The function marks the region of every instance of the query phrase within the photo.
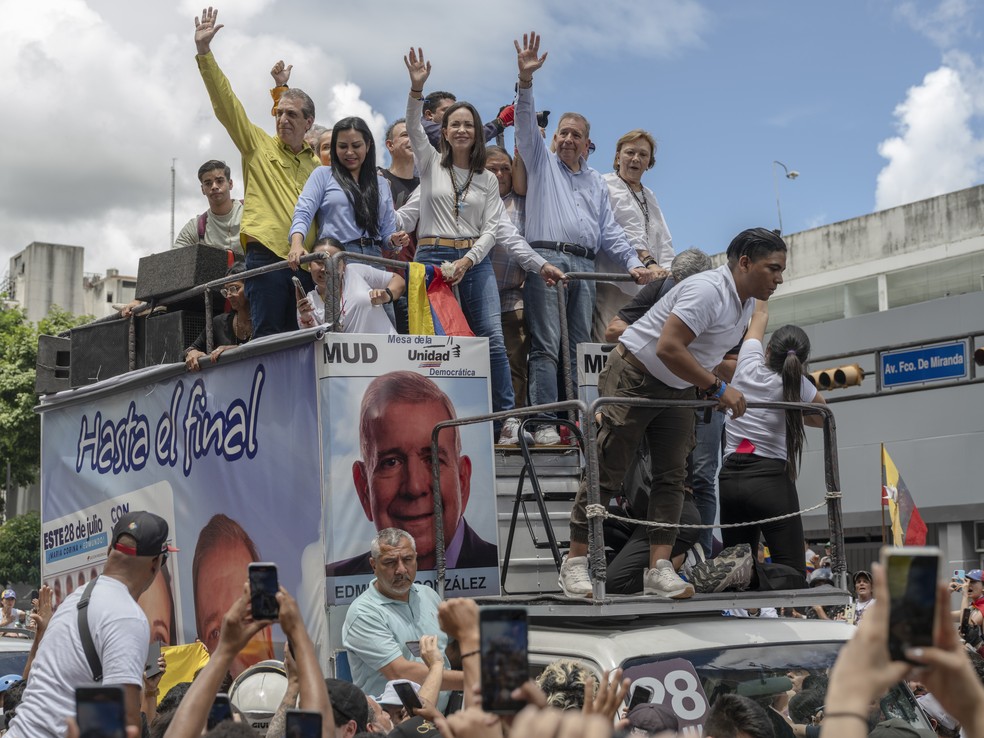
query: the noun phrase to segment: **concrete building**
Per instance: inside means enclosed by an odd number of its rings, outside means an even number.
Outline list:
[[[119,311],[112,306],[127,303],[134,299],[136,288],[136,278],[131,276],[120,276],[118,269],[107,269],[105,276],[88,274],[83,277],[84,299],[84,314],[91,315],[98,318],[114,314]]]
[[[78,246],[33,242],[10,259],[7,288],[7,302],[16,304],[24,309],[30,321],[37,322],[46,316],[51,305],[56,305],[74,314],[84,314],[83,275],[84,248]]]

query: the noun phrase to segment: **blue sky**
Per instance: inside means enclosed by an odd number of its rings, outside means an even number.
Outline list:
[[[212,48],[254,121],[272,130],[268,92],[272,62],[282,57],[295,66],[291,84],[308,90],[318,106],[318,121],[329,125],[342,115],[361,114],[378,134],[404,110],[407,80],[401,57],[410,44],[422,46],[433,61],[432,88],[451,89],[489,115],[510,100],[516,73],[512,40],[531,27],[541,32],[550,57],[535,79],[537,105],[554,111],[579,110],[592,120],[593,167],[609,172],[617,136],[638,126],[650,130],[660,142],[656,168],[644,178],[660,201],[678,250],[690,246],[721,252],[735,233],[751,225],[777,226],[772,160],[778,159],[802,174],[796,181],[779,180],[785,232],[794,232],[977,184],[984,166],[981,119],[984,108],[984,65],[978,52],[984,9],[970,0],[912,3],[869,0],[815,4],[772,1],[731,3],[690,0],[501,0],[497,3],[379,0],[330,6],[316,0],[233,0],[219,7],[223,28]],[[0,273],[10,256],[34,240],[86,245],[86,272],[113,267],[135,274],[138,257],[169,246],[171,159],[176,158],[176,229],[206,207],[194,177],[199,163],[212,157],[229,160],[238,184],[238,154],[215,121],[194,62],[193,17],[202,9],[192,1],[134,3],[121,0],[41,0],[30,7],[12,0],[0,0],[0,62],[8,72],[0,82],[3,98],[16,104],[0,124]]]

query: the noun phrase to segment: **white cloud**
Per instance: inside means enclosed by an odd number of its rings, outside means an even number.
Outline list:
[[[906,100],[895,108],[894,114],[898,121],[899,135],[882,141],[878,148],[879,154],[889,161],[877,177],[876,209],[883,209],[971,186],[980,178],[984,159],[984,141],[975,136],[972,125],[982,109],[982,97],[973,95],[968,83],[980,90],[973,73],[977,70],[968,57],[955,58],[964,68],[964,74],[953,66],[945,65],[926,75],[921,84],[908,90]]]
[[[927,11],[925,4],[921,5],[914,2],[903,2],[897,8],[898,14],[916,31],[923,34],[939,47],[946,49],[953,47],[959,39],[971,33],[974,9],[970,0],[942,0],[935,8]]]
[[[187,0],[172,3],[134,3],[129,0],[0,0],[0,95],[10,106],[0,126],[0,275],[11,255],[37,239],[86,246],[85,271],[100,272],[111,266],[135,275],[139,257],[169,246],[171,161],[177,159],[175,228],[206,207],[195,176],[200,162],[216,157],[231,164],[237,197],[243,195],[238,153],[215,118],[194,62],[193,19],[203,8]],[[433,87],[453,90],[487,108],[510,101],[515,73],[514,38],[525,28],[543,29],[551,56],[548,83],[580,103],[571,72],[598,59],[623,59],[627,48],[635,48],[637,57],[657,57],[697,44],[710,19],[697,0],[656,0],[643,6],[629,0],[607,0],[603,14],[590,0],[503,0],[480,16],[469,5],[451,6],[442,0],[326,7],[320,0],[238,0],[220,8],[223,27],[213,43],[216,57],[253,121],[272,131],[269,69],[278,58],[294,65],[290,86],[305,89],[316,102],[319,123],[328,124],[345,115],[363,116],[381,145],[386,120],[402,116],[407,80],[402,58],[410,41],[423,45],[434,62]]]

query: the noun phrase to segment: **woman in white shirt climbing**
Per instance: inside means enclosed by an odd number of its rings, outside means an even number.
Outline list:
[[[822,426],[822,416],[795,410],[774,410],[749,407],[745,414],[737,419],[727,418],[725,456],[719,478],[720,518],[722,525],[764,519],[800,510],[796,479],[805,438],[804,425]],[[742,392],[748,402],[801,402],[824,404],[824,399],[808,379],[805,369],[810,353],[810,342],[805,332],[796,325],[785,325],[774,332],[767,347],[763,348],[764,335],[768,324],[767,301],[758,300],[740,351],[732,385]],[[779,521],[736,528],[721,528],[725,547],[747,542],[755,552],[762,534],[774,562],[790,566],[805,576],[802,521],[799,515]]]

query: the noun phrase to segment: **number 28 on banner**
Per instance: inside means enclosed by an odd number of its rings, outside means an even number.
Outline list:
[[[632,688],[645,687],[652,690],[651,703],[658,704],[669,707],[679,720],[682,736],[701,735],[699,728],[703,725],[708,709],[708,702],[700,680],[690,662],[678,658],[659,662],[654,662],[633,666],[625,670],[624,676],[632,679]]]

